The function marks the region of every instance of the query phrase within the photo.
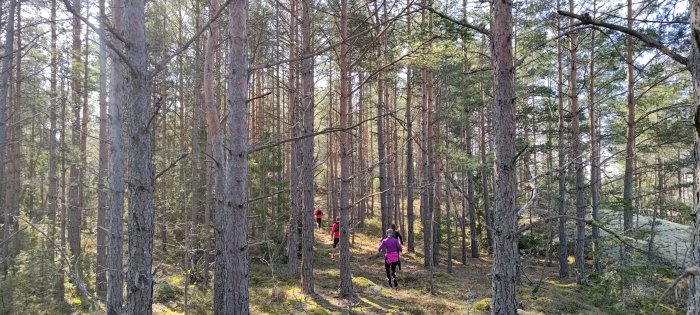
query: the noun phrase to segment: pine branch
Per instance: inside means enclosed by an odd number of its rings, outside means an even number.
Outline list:
[[[679,63],[687,67],[689,66],[689,62],[688,58],[677,53],[658,41],[642,33],[632,29],[618,25],[597,20],[592,18],[587,14],[581,15],[565,11],[559,10],[558,14],[576,19],[580,21],[584,24],[594,25],[621,32],[634,37],[651,47],[656,49]]]

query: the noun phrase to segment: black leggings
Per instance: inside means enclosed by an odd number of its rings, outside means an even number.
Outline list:
[[[398,261],[396,262],[389,263],[385,261],[385,268],[388,280],[389,279],[391,279],[391,277],[396,271],[396,266],[398,265]]]

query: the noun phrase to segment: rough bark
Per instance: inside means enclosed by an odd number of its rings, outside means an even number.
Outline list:
[[[581,148],[578,96],[577,67],[577,59],[576,52],[578,43],[576,34],[573,30],[574,19],[570,17],[569,24],[569,51],[570,55],[569,60],[569,93],[570,101],[571,125],[572,157],[574,160],[576,191],[575,195],[576,201],[576,216],[581,219],[576,222],[576,247],[575,256],[577,273],[576,274],[576,279],[578,283],[582,283],[584,279],[584,268],[585,258],[584,254],[585,246],[585,222],[584,222],[587,206],[585,197],[584,168],[581,155]],[[574,6],[573,0],[569,0],[569,9],[573,12]]]
[[[302,212],[302,199],[300,183],[301,181],[299,153],[299,141],[293,141],[290,146],[290,168],[289,172],[290,188],[290,220],[288,228],[288,246],[287,250],[288,260],[288,270],[289,274],[294,275],[298,273],[298,246],[300,238],[299,228]],[[298,62],[291,62],[289,65],[288,98],[288,104],[290,116],[291,134],[292,139],[300,136],[300,125],[297,76],[298,72]],[[295,58],[298,54],[297,43],[297,0],[290,0],[290,22],[289,54],[290,58]]]
[[[508,1],[495,1],[493,5],[492,44],[492,49],[494,68],[494,132],[495,178],[494,205],[495,209],[494,226],[494,245],[492,289],[492,314],[517,314],[516,286],[518,279],[516,267],[518,263],[517,236],[516,182],[515,155],[515,132],[516,126],[513,81],[512,22],[512,3]]]
[[[589,72],[588,103],[589,115],[590,163],[591,200],[592,216],[594,220],[598,221],[599,217],[599,213],[601,180],[601,175],[599,149],[599,137],[597,124],[598,120],[598,116],[595,95],[595,81],[596,31],[591,31],[591,56],[589,66]],[[595,272],[601,272],[603,268],[600,258],[599,247],[600,231],[597,226],[592,226],[592,248],[594,260],[594,268]],[[596,1],[593,1],[593,11],[592,16],[595,18],[597,10]]]
[[[470,243],[471,257],[476,258],[480,257],[478,242],[477,223],[476,209],[475,204],[473,171],[471,169],[467,171],[467,198],[469,214],[470,236]],[[469,158],[473,158],[473,150],[472,146],[473,138],[471,125],[466,125],[466,145],[467,155]],[[466,253],[464,252],[466,249],[464,243],[465,235],[464,227],[466,219],[463,212],[462,219],[462,228],[463,250],[462,260],[466,265]]]
[[[124,79],[126,67],[116,54],[112,53],[111,57],[112,63],[109,110],[110,114],[110,177],[109,186],[111,194],[109,200],[109,209],[108,272],[107,300],[106,304],[107,314],[112,315],[122,314],[123,298],[123,254],[122,250],[123,244],[123,226],[125,189],[124,184],[124,153],[125,147],[123,133],[123,121],[122,112],[126,109],[124,85]],[[124,22],[122,21],[124,0],[112,0],[113,27],[118,31],[122,31]]]
[[[124,78],[124,113],[125,117],[124,131],[129,141],[126,152],[126,161],[128,166],[127,179],[128,221],[128,255],[126,312],[130,314],[148,314],[152,313],[153,295],[153,277],[152,273],[154,218],[154,187],[151,133],[149,122],[151,111],[149,99],[150,93],[146,36],[145,13],[145,0],[126,0],[123,9],[121,35],[125,41],[124,54],[129,65],[128,70],[123,72]]]
[[[693,178],[696,183],[700,178],[700,36],[700,0],[690,0],[690,24],[692,37],[691,42],[692,46],[688,65],[691,75],[693,86],[693,99],[695,107],[694,126],[694,155]],[[693,209],[694,219],[692,223],[693,227],[693,245],[691,255],[691,266],[697,266],[700,262],[700,185],[694,185],[693,192]],[[689,282],[689,289],[687,315],[700,313],[700,277],[694,275]]]
[[[414,164],[413,143],[414,139],[413,130],[412,103],[413,85],[412,68],[407,68],[406,109],[406,180],[406,184],[407,190],[406,194],[407,206],[407,224],[408,228],[407,233],[407,244],[409,252],[415,252],[415,245],[414,224],[415,220],[414,205],[414,191],[415,181]],[[411,20],[409,16],[409,26]]]
[[[633,214],[634,210],[633,199],[634,173],[635,149],[635,106],[634,83],[634,57],[632,48],[633,42],[633,37],[627,34],[625,45],[625,56],[627,63],[627,113],[626,122],[627,126],[626,135],[625,160],[623,182],[623,224],[624,232],[628,233],[632,227]],[[633,23],[632,19],[633,17],[632,0],[627,0],[627,27],[631,30]]]
[[[559,170],[558,179],[558,191],[559,195],[558,212],[560,217],[558,230],[559,242],[558,250],[559,256],[559,277],[562,279],[567,278],[569,274],[568,265],[568,248],[566,228],[566,220],[565,216],[567,212],[566,205],[566,168],[564,167],[566,158],[565,153],[565,139],[564,110],[563,105],[564,95],[563,91],[562,46],[561,39],[557,39],[557,64],[558,80],[557,85],[558,115],[559,119],[558,126],[558,166]],[[557,17],[558,28],[561,29],[561,17]],[[561,0],[557,0],[557,9],[561,4]]]
[[[486,119],[486,108],[482,108],[480,112],[480,155],[482,167],[481,176],[482,195],[484,214],[484,222],[486,226],[492,226],[492,212],[490,206],[490,198],[489,189],[490,185],[489,178],[489,169],[486,167],[487,163],[487,155],[486,150],[487,146],[486,137],[487,126]],[[492,230],[487,229],[487,241],[489,254],[493,252],[493,235]],[[485,104],[485,93],[483,83],[480,83],[481,99]]]
[[[81,73],[81,22],[77,15],[81,12],[81,0],[73,0],[73,6],[76,13],[72,18],[72,28],[71,65],[71,106],[73,114],[73,118],[71,128],[71,145],[76,151],[80,147],[81,129],[81,112],[82,84],[80,75]],[[72,263],[75,264],[80,260],[81,251],[82,202],[80,198],[80,191],[82,183],[81,166],[78,159],[72,159],[69,178],[70,182],[68,201],[68,223],[67,221],[68,240]]]
[[[314,58],[307,58],[302,61],[301,76],[303,92],[301,105],[303,114],[302,121],[303,134],[305,137],[302,141],[302,174],[301,178],[303,183],[302,211],[302,233],[301,237],[302,249],[301,284],[302,292],[309,294],[314,293],[313,280],[313,263],[314,219],[313,212],[315,208],[314,195],[314,171],[313,167],[314,145],[313,129],[314,123]],[[309,55],[312,51],[312,18],[311,14],[312,0],[301,0],[302,10],[302,40],[301,55]]]
[[[216,101],[214,87],[214,78],[216,70],[216,48],[219,43],[218,21],[213,21],[210,27],[205,46],[203,85],[204,106],[206,111],[207,133],[207,138],[212,151],[214,166],[213,170],[214,190],[215,240],[216,257],[214,267],[214,303],[216,312],[224,315],[226,303],[226,291],[221,289],[226,288],[228,263],[224,258],[227,251],[227,246],[223,231],[227,228],[226,223],[230,215],[227,211],[226,171],[226,162],[224,156],[224,146],[218,108]],[[218,0],[211,0],[209,4],[209,11],[214,12],[218,11],[220,4]]]
[[[350,191],[351,187],[350,170],[350,162],[352,151],[352,146],[349,132],[343,132],[340,136],[340,196],[339,201],[340,207],[339,211],[340,217],[340,296],[349,297],[355,296],[352,284],[352,276],[350,263],[349,224],[349,215],[351,210],[350,201]],[[339,124],[341,128],[345,128],[349,127],[351,123],[350,100],[350,59],[349,48],[346,40],[348,36],[347,24],[348,22],[348,0],[341,0],[340,5],[340,32],[341,42],[339,59],[340,79],[340,97]]]
[[[13,54],[4,53],[13,51],[14,43],[14,14],[16,10],[16,0],[10,0],[9,5],[7,18],[3,50],[3,55],[0,57],[1,61],[0,76],[0,210],[3,217],[1,222],[10,222],[9,213],[5,211],[5,197],[3,193],[5,190],[4,170],[5,172],[5,152],[7,144],[7,123],[8,97],[10,81],[10,76]],[[2,257],[5,257],[6,249],[2,248]],[[2,270],[4,275],[6,268],[3,263]]]
[[[223,259],[227,264],[224,287],[217,289],[225,291],[224,306],[216,306],[217,314],[249,314],[248,275],[248,263],[249,249],[247,244],[248,228],[248,182],[249,178],[248,169],[248,113],[247,109],[248,77],[248,31],[247,26],[248,0],[235,0],[230,3],[229,10],[229,25],[228,29],[231,40],[229,53],[228,82],[228,109],[227,124],[228,136],[227,183],[226,187],[227,193],[226,211],[228,215],[225,221],[225,229],[216,233],[224,233],[220,237],[225,243],[225,251],[221,252],[217,251],[217,258]]]
[[[48,177],[49,181],[47,197],[48,201],[48,218],[50,222],[49,235],[55,240],[58,236],[57,228],[58,222],[57,218],[58,208],[60,202],[58,176],[58,163],[59,157],[57,136],[59,133],[57,122],[58,92],[58,67],[57,62],[58,58],[57,43],[57,21],[56,16],[57,0],[51,0],[51,61],[49,112],[50,127],[49,138]],[[53,285],[52,296],[55,302],[59,303],[63,301],[65,292],[63,291],[64,281],[62,275],[60,277],[56,276],[52,283]],[[55,254],[55,250],[49,250],[49,259],[51,263],[51,270],[54,270]]]
[[[109,163],[109,141],[108,126],[107,103],[107,54],[106,45],[103,38],[99,44],[99,94],[98,98],[99,106],[99,155],[98,178],[97,235],[96,279],[95,281],[97,296],[102,299],[106,299],[107,283],[107,238],[108,224],[107,215],[108,191],[106,187]],[[100,0],[99,5],[101,29],[105,29],[106,21],[105,0]]]

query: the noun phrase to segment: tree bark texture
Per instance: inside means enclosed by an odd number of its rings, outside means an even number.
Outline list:
[[[558,106],[558,115],[559,119],[558,126],[558,166],[559,170],[558,179],[558,191],[559,195],[558,212],[560,216],[558,229],[559,243],[558,249],[559,257],[559,277],[562,279],[567,278],[569,274],[568,267],[568,248],[566,228],[566,220],[565,216],[567,212],[566,203],[566,177],[565,162],[566,158],[565,141],[564,109],[563,104],[564,96],[563,91],[562,46],[561,39],[557,39],[557,50],[558,80],[557,84]],[[561,17],[557,17],[557,24],[561,30]],[[557,9],[561,4],[561,0],[557,0]]]
[[[495,180],[494,203],[495,210],[494,225],[494,245],[492,289],[492,314],[517,314],[516,286],[518,279],[516,267],[518,265],[517,234],[516,184],[515,153],[515,128],[516,130],[513,79],[514,71],[512,45],[512,1],[495,1],[493,7],[494,17],[492,31],[492,52],[494,59],[494,130]]]
[[[108,269],[108,279],[106,308],[109,315],[117,315],[122,314],[123,298],[123,286],[124,278],[122,270],[123,266],[123,227],[125,190],[124,185],[124,153],[125,147],[123,131],[124,119],[121,114],[127,109],[124,86],[127,68],[123,61],[113,52],[111,56],[112,66],[109,110],[110,114],[110,138],[111,142],[110,149],[110,179],[109,186],[111,194],[109,200],[109,210]],[[124,32],[123,9],[125,0],[111,0],[114,28],[119,32]],[[121,48],[119,43],[114,44]]]
[[[314,126],[314,58],[307,58],[302,61],[301,76],[303,92],[302,97],[302,127],[305,138],[301,141],[302,149],[302,175],[303,189],[302,212],[302,232],[301,237],[302,245],[301,288],[306,295],[314,293],[313,272],[313,265],[314,219],[313,212],[315,208],[314,193],[314,171],[313,167],[314,147],[314,137],[312,137]],[[313,4],[312,0],[302,0],[302,40],[301,55],[309,55],[312,51],[312,23],[311,8]]]
[[[152,136],[150,123],[151,111],[149,99],[150,94],[145,17],[145,0],[126,0],[124,3],[122,19],[123,26],[121,34],[125,41],[124,50],[129,67],[124,73],[125,124],[124,129],[128,142],[126,157],[128,168],[126,178],[128,206],[128,255],[126,312],[130,314],[152,314],[153,294],[153,277],[152,273],[154,214],[154,179],[152,155]]]
[[[584,279],[584,266],[585,258],[584,254],[585,246],[585,222],[581,220],[585,219],[587,203],[585,197],[584,168],[581,155],[581,143],[578,100],[577,65],[577,60],[576,51],[578,46],[576,33],[573,30],[574,19],[570,17],[569,24],[569,30],[570,34],[569,49],[570,56],[569,61],[569,89],[571,121],[572,158],[574,160],[576,191],[575,195],[576,201],[576,216],[581,219],[576,222],[576,247],[575,256],[577,272],[576,277],[578,283],[582,283]],[[569,0],[569,10],[573,12],[574,6],[573,0]]]
[[[350,170],[350,162],[352,151],[352,146],[349,132],[342,132],[340,136],[340,196],[339,200],[340,208],[340,280],[340,295],[346,297],[352,297],[354,294],[352,283],[352,276],[350,262],[349,223],[349,215],[351,210],[350,201],[350,191],[351,187]],[[341,0],[340,5],[340,32],[341,42],[339,59],[340,81],[340,95],[339,124],[341,128],[345,128],[349,127],[351,123],[350,102],[350,57],[348,45],[346,40],[348,36],[347,24],[348,22],[348,0]]]
[[[224,252],[216,252],[226,263],[225,282],[223,289],[225,293],[224,306],[219,308],[217,314],[249,314],[248,275],[248,262],[249,250],[247,242],[248,230],[248,182],[249,178],[248,167],[248,114],[247,107],[248,85],[248,31],[247,27],[248,13],[248,0],[233,0],[229,6],[229,25],[228,29],[231,40],[229,55],[228,80],[228,113],[227,120],[228,138],[227,183],[226,187],[227,193],[225,230],[219,232],[224,234],[222,238],[225,243]]]

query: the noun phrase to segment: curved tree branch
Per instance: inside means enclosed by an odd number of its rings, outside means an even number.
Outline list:
[[[581,15],[565,11],[559,10],[558,14],[576,19],[585,24],[593,25],[618,31],[634,37],[643,42],[647,45],[658,50],[669,57],[688,68],[689,61],[687,57],[683,56],[672,50],[658,41],[642,33],[632,29],[618,25],[597,20],[592,18],[588,14]]]

